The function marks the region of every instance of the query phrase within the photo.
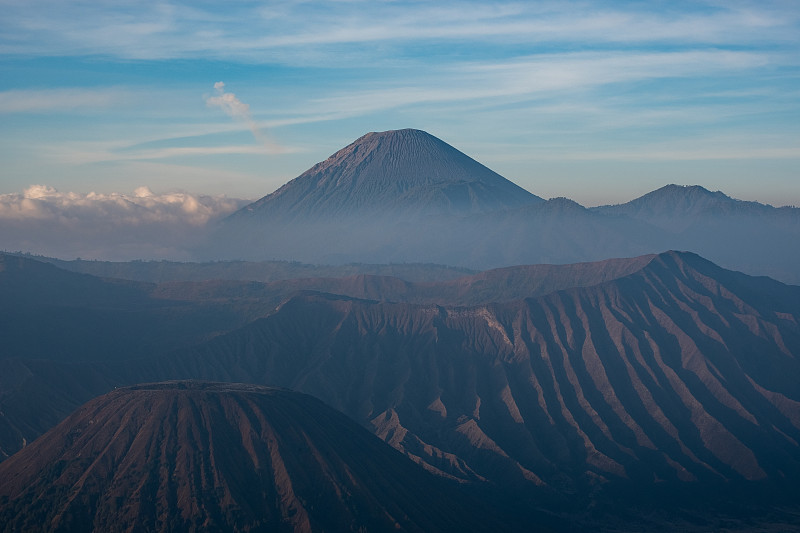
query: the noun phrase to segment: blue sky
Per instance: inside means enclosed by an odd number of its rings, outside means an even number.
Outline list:
[[[368,131],[413,127],[428,131],[543,198],[566,196],[586,205],[624,202],[668,183],[697,184],[740,198],[780,205],[800,205],[800,2],[757,2],[416,2],[398,1],[166,2],[0,0],[0,195],[18,195],[36,183],[66,193],[130,194],[144,186],[157,195],[175,192],[254,199],[263,196]]]

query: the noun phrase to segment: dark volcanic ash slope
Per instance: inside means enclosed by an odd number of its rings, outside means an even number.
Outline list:
[[[602,482],[645,484],[800,479],[800,360],[800,288],[726,271],[692,254],[668,253],[653,257],[645,266],[627,276],[589,287],[569,289],[518,302],[462,308],[383,303],[312,294],[291,299],[269,317],[177,357],[152,362],[137,370],[129,368],[131,380],[191,377],[256,382],[286,386],[318,396],[436,472],[464,479],[487,479],[505,484],[544,485],[561,490],[582,492]]]
[[[294,392],[250,385],[175,382],[136,386],[117,390],[89,402],[33,444],[0,465],[0,531],[475,531],[509,527],[505,521],[443,481],[430,475],[352,421],[313,398]]]

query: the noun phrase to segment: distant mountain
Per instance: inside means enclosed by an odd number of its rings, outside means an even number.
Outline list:
[[[634,219],[644,221],[675,233],[682,232],[706,218],[716,216],[732,216],[779,217],[791,214],[794,208],[777,208],[756,202],[737,200],[726,195],[720,191],[712,192],[698,185],[684,186],[671,184],[624,204],[603,206],[592,208],[596,212],[617,215],[624,215]]]
[[[116,390],[89,402],[40,439],[0,465],[0,531],[298,531],[494,531],[514,526],[497,512],[457,491],[456,487],[430,475],[346,417],[309,396],[285,390],[238,384],[174,382],[143,385]]]
[[[330,264],[357,263],[438,263],[470,268],[475,265],[436,259],[454,248],[451,238],[463,239],[459,221],[478,215],[500,212],[542,202],[539,198],[492,171],[446,143],[422,131],[408,129],[367,134],[264,198],[241,209],[221,222],[205,247],[196,251],[202,260],[225,258],[254,260],[277,259]]]
[[[733,199],[720,191],[712,192],[700,186],[687,186],[669,185],[624,204],[592,208],[597,213],[627,217],[637,223],[642,223],[657,227],[665,232],[657,241],[662,247],[692,250],[718,263],[750,273],[766,275],[798,285],[800,280],[800,208],[790,207],[777,208],[756,202]]]
[[[276,220],[281,223],[358,216],[385,216],[388,212],[401,217],[421,216],[461,215],[517,207],[542,200],[502,177],[441,140],[423,131],[411,129],[368,133],[267,196],[241,209],[229,218],[233,220],[252,217]]]
[[[726,267],[757,275],[768,275],[789,283],[800,283],[800,209],[742,201],[696,186],[669,185],[625,204],[588,209],[565,197],[544,201],[512,183],[437,138],[418,130],[401,130],[367,134],[262,199],[239,210],[216,227],[205,246],[195,252],[205,261],[222,258],[256,260],[278,259],[328,264],[365,263],[436,263],[481,270],[523,264],[562,264],[643,255],[674,249],[693,251]]]
[[[546,201],[512,210],[478,215],[453,222],[447,229],[440,232],[433,231],[420,237],[422,242],[436,241],[427,246],[432,261],[471,265],[483,269],[524,264],[567,264],[598,261],[614,257],[630,257],[660,252],[670,248],[662,230],[645,222],[634,222],[629,217],[599,214],[567,198],[554,198]],[[409,241],[407,249],[413,249],[414,244]]]
[[[165,261],[141,261],[119,262],[88,260],[66,260],[37,256],[24,256],[30,259],[50,263],[65,270],[101,277],[157,283],[191,281],[229,280],[270,282],[301,278],[340,277],[362,275],[390,276],[413,282],[434,282],[454,279],[476,273],[471,269],[426,263],[409,263],[375,264],[354,263],[341,265],[322,265],[285,261],[213,261],[205,263]]]

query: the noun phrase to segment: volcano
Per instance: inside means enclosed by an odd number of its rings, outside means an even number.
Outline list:
[[[0,359],[0,451],[18,452],[0,465],[0,520],[21,531],[35,522],[18,522],[19,515],[53,526],[66,501],[80,496],[92,477],[103,464],[116,471],[139,453],[137,438],[153,451],[136,461],[144,463],[161,454],[162,444],[149,444],[147,439],[165,435],[165,450],[197,448],[197,471],[220,467],[215,479],[241,480],[247,488],[272,481],[241,476],[238,465],[255,465],[248,447],[241,428],[257,424],[246,416],[210,397],[191,405],[200,421],[161,405],[160,395],[146,391],[148,412],[125,414],[138,400],[130,396],[114,408],[124,417],[104,425],[116,437],[86,446],[78,441],[99,425],[97,416],[74,420],[26,446],[83,402],[118,385],[188,379],[252,383],[309,393],[346,415],[429,472],[477,490],[493,505],[506,502],[513,517],[519,510],[552,508],[558,517],[574,516],[588,530],[704,531],[728,528],[725,516],[752,524],[797,524],[800,426],[800,328],[800,288],[725,270],[690,252],[668,252],[657,255],[567,266],[543,265],[502,269],[438,283],[412,283],[385,277],[363,276],[341,279],[294,280],[283,288],[266,284],[170,284],[159,289],[176,298],[183,292],[212,300],[262,295],[283,301],[264,317],[202,343],[188,342],[180,350],[124,357],[55,359],[44,350],[25,358]],[[661,511],[664,527],[595,528],[605,520],[590,513],[610,512],[612,521],[629,512],[635,520],[649,520],[647,507]],[[301,429],[333,415],[323,407],[293,417]],[[38,313],[28,331],[53,331],[58,323]],[[691,527],[669,508],[683,509],[707,527]],[[73,330],[82,344],[102,341],[88,330]],[[82,501],[89,507],[106,493],[105,484]],[[179,460],[168,456],[154,468],[170,472]],[[191,443],[181,435],[168,437],[191,421]],[[343,450],[339,455],[346,464],[363,461]],[[235,482],[229,494],[250,493]],[[60,278],[84,286],[85,277]],[[226,449],[226,458],[215,457],[212,449]],[[163,516],[184,516],[174,507]],[[212,485],[226,499],[225,485]],[[412,492],[421,485],[402,481]],[[257,530],[250,518],[240,523]],[[74,442],[78,451],[65,453]]]
[[[230,215],[214,228],[204,246],[194,250],[196,259],[286,260],[335,265],[358,263],[432,263],[482,270],[525,264],[565,264],[660,253],[670,249],[695,252],[723,266],[756,275],[767,275],[788,283],[800,283],[796,267],[800,258],[800,209],[743,201],[696,186],[669,185],[625,204],[587,208],[566,198],[553,198],[546,201],[513,183],[436,137],[417,129],[370,132],[268,195]]]
[[[270,194],[232,215],[234,219],[250,216],[288,221],[352,216],[356,214],[451,215],[459,215],[519,207],[542,200],[479,163],[443,141],[421,130],[404,129],[368,133]]]
[[[0,466],[0,523],[9,531],[427,531],[488,530],[506,522],[448,484],[425,471],[344,416],[311,397],[286,390],[248,385],[183,381],[151,384],[115,390],[84,405],[57,427]]]

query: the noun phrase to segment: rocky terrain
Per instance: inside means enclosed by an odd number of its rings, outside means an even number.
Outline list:
[[[58,426],[0,466],[0,531],[299,531],[496,531],[497,527],[515,529],[515,524],[446,482],[427,473],[343,415],[311,397],[291,391],[250,385],[171,382],[117,389],[82,406]]]
[[[587,523],[586,509],[610,509],[616,494],[650,495],[643,505],[653,505],[664,491],[672,498],[695,491],[723,494],[734,510],[760,494],[791,495],[800,475],[800,390],[796,376],[800,375],[800,288],[725,270],[693,254],[672,252],[650,256],[569,266],[535,266],[489,272],[427,286],[427,294],[439,294],[443,303],[415,302],[414,283],[355,277],[339,281],[340,294],[304,290],[285,297],[273,311],[247,325],[161,355],[62,362],[31,358],[3,359],[0,429],[4,449],[12,453],[58,422],[80,404],[117,386],[164,380],[187,379],[240,382],[286,387],[316,396],[365,427],[431,473],[475,487],[521,499],[517,509],[553,502],[554,509],[578,506],[570,512]],[[212,282],[208,290],[198,283],[183,304],[210,300],[221,288]],[[483,294],[504,294],[526,296],[493,303]],[[165,284],[150,291],[176,291],[187,284]],[[332,288],[331,280],[306,280]],[[370,300],[351,294],[366,290]],[[256,294],[271,284],[256,284]]]

